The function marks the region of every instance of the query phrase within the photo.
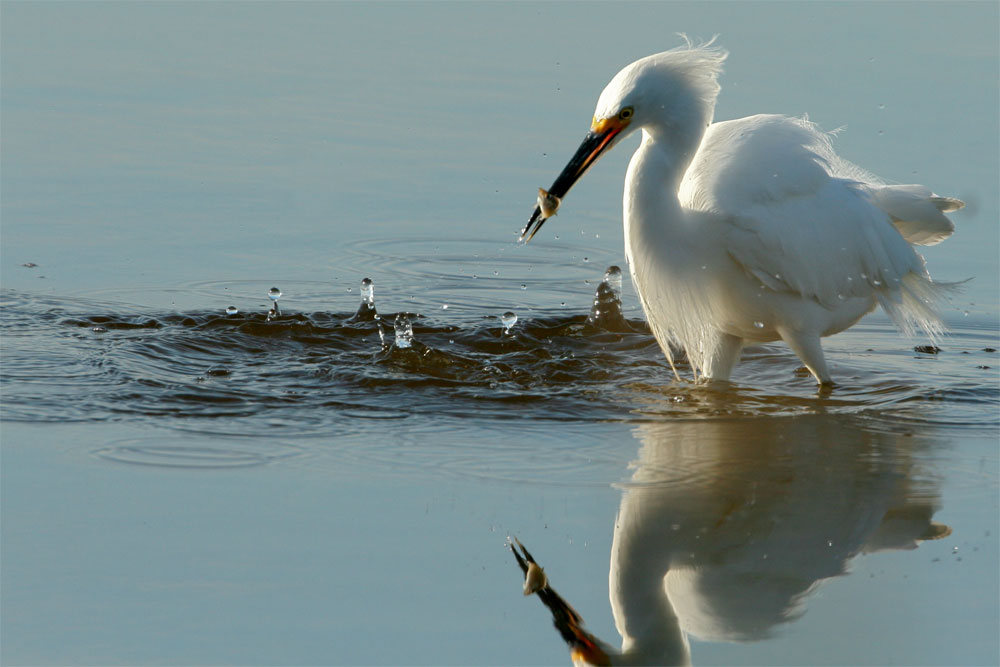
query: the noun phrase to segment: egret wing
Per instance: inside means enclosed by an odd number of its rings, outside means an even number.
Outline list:
[[[923,261],[893,225],[893,219],[877,205],[872,191],[884,187],[875,177],[836,156],[830,144],[830,137],[807,120],[774,115],[763,115],[712,124],[680,188],[681,204],[692,209],[713,212],[725,223],[721,235],[733,260],[770,290],[793,292],[832,307],[845,298],[883,292],[889,297],[911,273],[926,279]]]

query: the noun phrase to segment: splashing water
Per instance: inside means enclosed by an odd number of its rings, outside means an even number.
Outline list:
[[[501,321],[505,329],[503,334],[509,334],[512,328],[517,322],[518,319],[517,314],[511,311],[506,311],[501,317]]]
[[[354,321],[362,321],[381,320],[375,307],[374,294],[374,285],[372,279],[366,277],[360,283],[361,302],[358,309],[353,318]],[[381,330],[381,322],[379,322],[379,334],[384,337]]]
[[[589,314],[559,312],[557,305],[516,320],[516,336],[497,336],[498,318],[467,317],[453,308],[421,320],[420,340],[414,340],[412,311],[360,322],[349,312],[315,311],[269,319],[264,312],[229,316],[217,309],[210,312],[59,315],[60,309],[81,306],[20,295],[11,293],[0,317],[0,330],[9,334],[30,330],[31,336],[5,335],[5,418],[62,421],[68,418],[90,421],[201,416],[230,420],[239,433],[251,433],[275,419],[319,429],[340,427],[343,415],[441,415],[510,418],[512,402],[526,408],[517,414],[522,419],[627,420],[674,415],[791,414],[816,407],[815,386],[795,372],[795,358],[782,345],[753,347],[746,352],[743,368],[748,387],[721,390],[676,382],[661,350],[641,317],[626,319],[610,285],[602,282],[595,294],[596,308]],[[987,333],[966,330],[964,339],[944,345],[933,366],[923,363],[918,377],[908,355],[840,354],[838,364],[855,383],[838,391],[836,404],[824,404],[823,410],[888,410],[897,418],[917,422],[940,419],[969,424],[995,423],[997,346]],[[898,335],[890,326],[868,325],[859,348],[899,349]],[[39,393],[38,341],[42,339],[51,357],[45,393]],[[66,328],[80,328],[90,336],[66,335]],[[687,362],[679,352],[675,361],[684,373]],[[98,337],[115,345],[93,345]]]
[[[615,296],[620,299],[621,298],[622,282],[623,278],[621,269],[616,265],[612,265],[607,268],[604,275],[603,282],[607,284],[614,292]]]
[[[408,313],[398,313],[394,321],[395,341],[396,348],[407,349],[413,345],[413,331],[410,319]]]
[[[234,306],[228,306],[225,311],[227,315],[234,315],[239,313],[238,308]]]
[[[588,325],[594,329],[612,332],[630,332],[634,330],[625,318],[623,313],[621,301],[622,271],[616,266],[611,266],[605,272],[604,279],[595,291],[593,304],[587,319]]]
[[[268,292],[267,297],[272,300],[273,304],[267,316],[267,321],[270,321],[276,318],[280,315],[280,310],[278,304],[278,299],[283,295],[280,289],[276,287],[272,287]]]

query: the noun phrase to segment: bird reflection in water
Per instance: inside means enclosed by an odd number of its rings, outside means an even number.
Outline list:
[[[707,641],[752,641],[769,637],[777,627],[801,616],[808,595],[822,583],[847,572],[849,560],[862,553],[916,548],[921,541],[946,537],[951,529],[931,520],[940,503],[937,491],[921,470],[914,449],[926,446],[926,440],[863,429],[854,418],[834,415],[813,415],[775,419],[647,423],[635,430],[641,444],[632,478],[625,484],[614,531],[609,580],[612,611],[622,643],[619,651],[585,631],[580,615],[547,584],[534,591],[551,612],[557,629],[569,645],[574,664],[691,664],[688,636]],[[515,538],[511,548],[523,572],[539,567],[532,556]]]

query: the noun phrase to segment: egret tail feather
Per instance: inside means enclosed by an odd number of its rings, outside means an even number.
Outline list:
[[[898,291],[881,290],[875,294],[885,312],[905,336],[914,336],[920,329],[933,341],[938,341],[948,330],[939,313],[940,308],[954,295],[961,291],[961,287],[965,281],[955,282],[935,282],[928,277],[910,273],[902,278]]]

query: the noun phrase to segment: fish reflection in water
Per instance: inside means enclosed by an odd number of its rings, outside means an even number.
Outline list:
[[[927,445],[906,436],[865,430],[845,416],[813,415],[787,418],[647,423],[635,429],[641,443],[633,477],[625,486],[616,522],[611,552],[610,596],[616,627],[623,640],[620,653],[584,631],[578,614],[555,593],[539,592],[563,638],[570,644],[574,664],[691,664],[688,636],[708,641],[749,641],[767,638],[779,626],[804,614],[806,599],[823,582],[846,573],[849,560],[863,553],[916,548],[920,541],[946,537],[951,529],[932,520],[939,503],[937,491],[921,474],[911,448]],[[523,570],[533,559],[526,551],[515,555]]]

